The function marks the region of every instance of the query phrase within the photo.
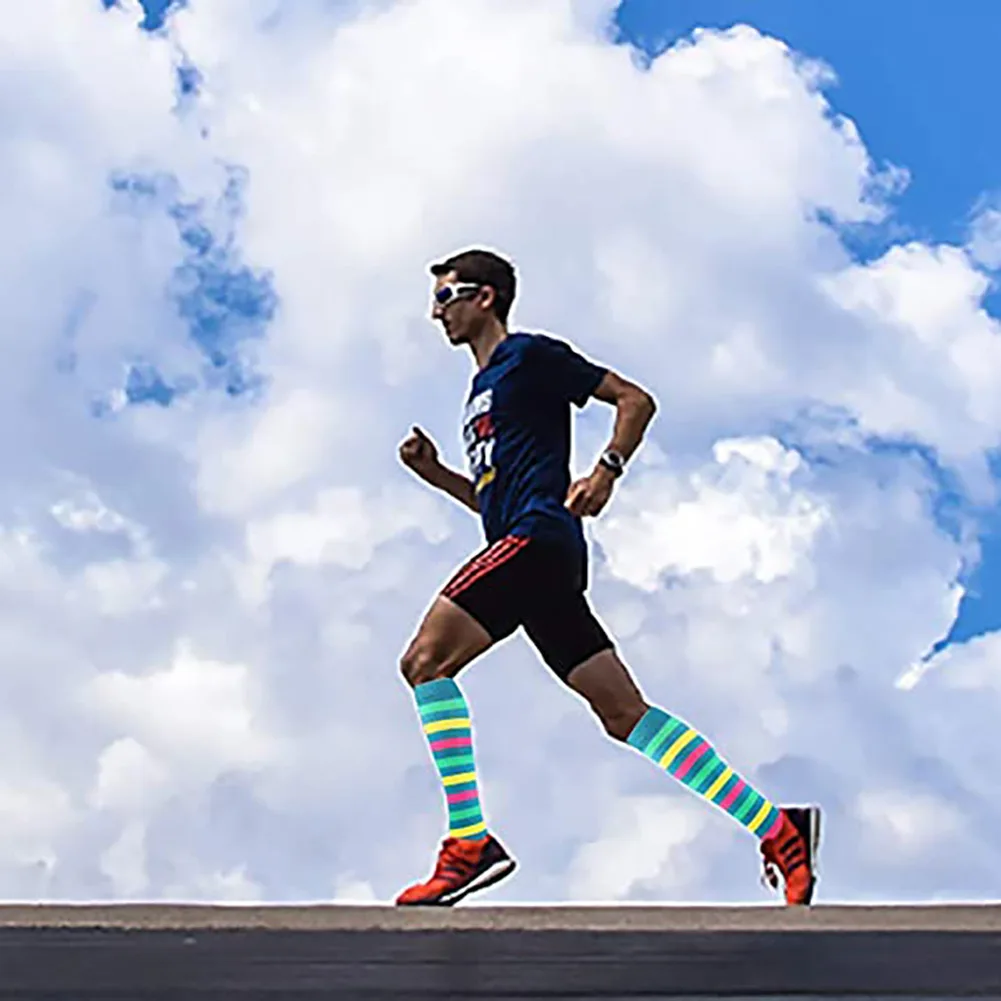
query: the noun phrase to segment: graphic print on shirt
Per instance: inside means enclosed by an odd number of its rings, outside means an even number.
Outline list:
[[[493,454],[496,440],[495,431],[491,410],[493,399],[493,389],[486,389],[473,397],[466,406],[463,419],[463,439],[471,475],[477,494],[495,478],[497,472],[493,466]]]

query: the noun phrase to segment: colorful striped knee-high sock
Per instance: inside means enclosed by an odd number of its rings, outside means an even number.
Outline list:
[[[658,708],[650,707],[628,737],[628,743],[668,772],[688,788],[720,807],[755,835],[765,840],[776,833],[782,824],[780,810],[737,775],[717,753],[706,739],[686,723]]]
[[[415,686],[414,692],[423,728],[444,788],[448,812],[450,837],[462,839],[480,839],[487,833],[479,798],[473,748],[470,713],[465,698],[453,679],[440,679]]]

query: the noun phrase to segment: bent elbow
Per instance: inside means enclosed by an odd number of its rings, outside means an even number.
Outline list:
[[[656,412],[657,408],[657,403],[654,397],[650,393],[638,387],[632,395],[633,403],[634,407],[646,416],[647,420],[651,419]]]

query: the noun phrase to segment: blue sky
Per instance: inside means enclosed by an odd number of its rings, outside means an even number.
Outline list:
[[[725,28],[741,22],[778,37],[803,54],[823,60],[835,70],[837,83],[828,93],[837,110],[853,119],[874,159],[905,167],[911,174],[910,183],[896,201],[897,209],[885,233],[876,232],[862,252],[881,248],[885,240],[910,236],[923,240],[962,243],[973,210],[980,199],[1001,187],[1001,138],[982,125],[994,115],[994,96],[1001,88],[1001,70],[993,49],[1001,27],[1001,6],[978,4],[944,6],[931,0],[898,0],[876,4],[863,0],[842,0],[838,4],[798,3],[787,0],[624,0],[616,17],[621,36],[652,55],[699,27]],[[947,641],[960,641],[1001,626],[1001,512],[984,517],[983,560],[966,583],[970,590]],[[157,29],[176,0],[141,0],[148,16],[144,26]],[[995,313],[1001,306],[1001,297],[990,296],[987,304]],[[154,394],[163,392],[155,377],[151,384]]]

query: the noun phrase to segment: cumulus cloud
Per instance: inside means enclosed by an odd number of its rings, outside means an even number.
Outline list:
[[[230,769],[255,768],[265,763],[275,752],[267,736],[255,731],[253,698],[249,688],[249,671],[244,665],[220,663],[199,659],[183,647],[170,667],[138,676],[116,672],[103,672],[92,681],[87,694],[94,712],[129,734],[134,734],[160,756],[173,759],[177,773],[211,778]]]
[[[984,200],[975,211],[971,221],[968,238],[968,250],[972,257],[986,269],[995,271],[1001,268],[1001,209],[996,198]]]
[[[643,590],[656,590],[664,572],[686,577],[702,570],[724,585],[749,577],[766,585],[791,573],[801,558],[811,550],[813,538],[828,516],[821,503],[793,489],[789,480],[803,464],[800,454],[772,438],[754,439],[722,439],[712,446],[716,466],[706,475],[700,470],[690,475],[685,483],[675,485],[670,473],[648,473],[638,490],[625,492],[621,505],[596,528],[596,536],[607,553],[611,573]]]
[[[696,843],[706,824],[705,812],[694,803],[676,802],[654,797],[623,797],[618,802],[616,811],[607,818],[606,828],[596,840],[584,845],[576,855],[569,877],[569,891],[573,898],[585,901],[599,901],[629,899],[647,882],[655,881],[661,886],[670,886],[673,898],[690,892],[705,876],[705,858],[700,856]]]
[[[995,498],[987,460],[1001,432],[997,321],[985,311],[987,252],[909,242],[863,263],[845,249],[840,227],[886,220],[907,172],[873,162],[855,128],[827,100],[831,70],[749,27],[699,32],[646,63],[612,38],[613,2],[497,0],[277,4],[274,0],[190,1],[156,34],[138,30],[139,6],[40,0],[9,14],[0,52],[11,81],[2,105],[0,322],[5,350],[0,447],[9,486],[0,505],[1,769],[0,893],[61,898],[384,899],[425,869],[442,824],[441,795],[395,661],[435,588],[480,539],[468,515],[410,482],[394,458],[397,441],[418,420],[459,463],[458,413],[471,368],[426,322],[426,261],[474,242],[510,251],[523,273],[517,324],[556,332],[652,389],[661,404],[649,443],[592,533],[596,548],[594,598],[650,697],[704,729],[734,765],[778,800],[819,800],[827,810],[823,892],[839,900],[988,894],[1001,857],[980,831],[996,820],[993,637],[922,660],[955,620],[962,574],[976,560],[976,509]],[[468,675],[488,814],[528,874],[498,889],[494,899],[762,899],[753,844],[726,819],[608,740],[519,640],[492,653]],[[576,468],[586,468],[608,436],[610,412],[594,403],[577,419]],[[938,504],[947,481],[963,501],[946,521]]]

